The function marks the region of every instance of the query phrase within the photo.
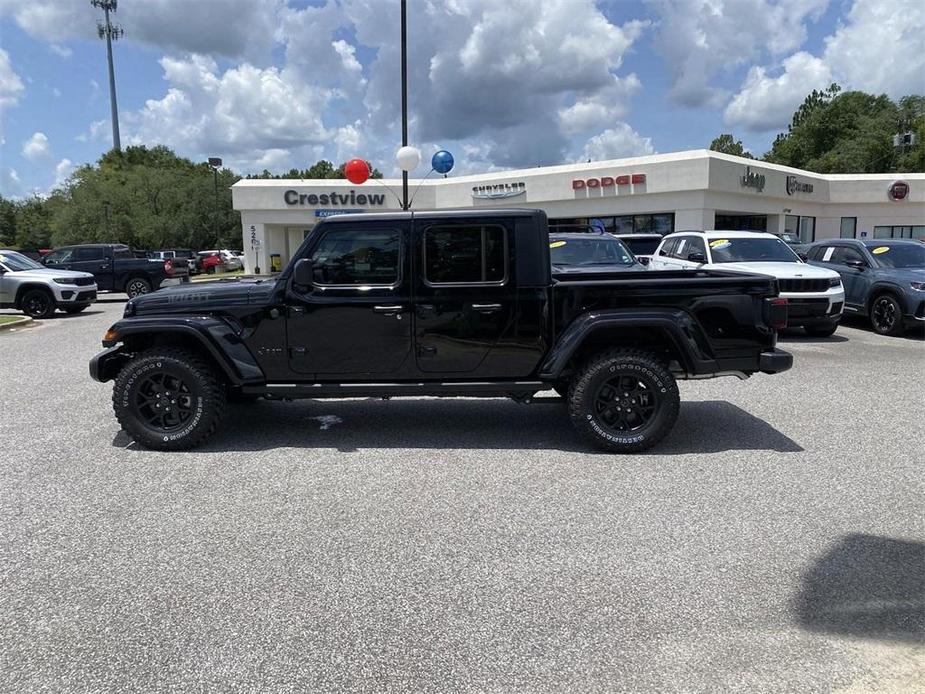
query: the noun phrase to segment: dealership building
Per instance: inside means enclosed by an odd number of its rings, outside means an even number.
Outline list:
[[[531,208],[544,210],[553,224],[590,224],[617,233],[666,233],[683,230],[735,229],[793,233],[806,242],[830,238],[925,238],[925,174],[820,174],[704,150],[698,150],[607,161],[506,171],[477,175],[438,177],[409,181],[413,209],[442,209]],[[232,186],[234,208],[241,213],[246,271],[265,273],[283,268],[316,223],[327,216],[344,213],[400,210],[401,179],[370,180],[359,186],[342,179],[302,180],[244,179]]]

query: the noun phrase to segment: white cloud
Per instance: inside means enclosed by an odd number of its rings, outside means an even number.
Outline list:
[[[55,176],[52,188],[57,188],[63,185],[76,168],[72,162],[66,158],[62,158],[55,167]]]
[[[589,95],[578,99],[571,106],[562,108],[558,112],[559,123],[564,131],[569,134],[584,132],[601,128],[617,119],[624,117],[628,112],[630,99],[642,86],[636,74],[630,74],[625,78],[613,77],[613,84]]]
[[[606,130],[588,140],[583,148],[581,156],[582,160],[599,161],[655,153],[650,138],[642,136],[625,123],[620,123],[614,127]]]
[[[738,93],[731,99],[724,113],[725,123],[754,131],[764,131],[784,129],[803,100],[812,90],[824,88],[834,81],[845,89],[866,91],[876,94],[885,93],[895,99],[910,94],[921,94],[925,89],[925,51],[922,40],[925,35],[925,3],[878,4],[864,0],[856,0],[847,16],[847,20],[825,39],[825,48],[820,58],[802,50],[783,60],[781,73],[774,78],[765,67],[753,66]]]
[[[925,94],[925,5],[918,0],[899,0],[887,3],[878,3],[867,0],[856,0],[849,13],[846,22],[825,40],[824,60],[843,86],[877,94],[885,93],[894,98],[912,94]]]
[[[144,0],[144,2],[122,2],[111,19],[125,28],[124,40],[146,44],[169,50],[187,51],[231,57],[247,57],[254,60],[266,59],[273,44],[277,13],[281,5],[280,0],[209,0],[205,2],[190,2],[186,0]],[[12,17],[17,24],[33,38],[61,47],[63,42],[74,38],[97,39],[97,21],[103,14],[82,0],[32,0],[27,3],[16,0],[0,0],[0,11]]]
[[[73,52],[72,49],[67,46],[52,43],[50,46],[50,50],[57,55],[64,58],[67,58],[71,56]]]
[[[331,95],[327,90],[306,88],[291,70],[272,68],[263,69],[245,63],[222,73],[213,59],[201,56],[183,58],[164,57],[160,60],[169,87],[164,98],[148,100],[141,110],[125,114],[125,125],[129,142],[150,144],[164,143],[195,159],[220,154],[231,165],[252,167],[266,161],[263,157],[270,150],[293,150],[327,141],[328,133],[321,120],[321,113]]]
[[[782,72],[776,77],[769,76],[763,67],[752,67],[741,89],[731,100],[724,113],[724,121],[731,126],[739,126],[751,131],[765,131],[785,129],[797,108],[811,91],[827,87],[832,81],[832,73],[824,61],[804,52],[799,52],[784,60]]]
[[[785,54],[799,48],[807,39],[806,22],[819,19],[829,0],[649,0],[660,16],[659,27],[655,42],[656,49],[663,57],[673,81],[668,96],[677,103],[687,106],[720,106],[728,96],[727,91],[712,84],[717,74],[760,57],[765,50],[776,56]]]
[[[24,142],[21,152],[22,156],[31,161],[34,161],[51,156],[51,152],[48,138],[43,132],[36,132]]]
[[[22,81],[18,74],[14,71],[11,65],[8,52],[0,48],[0,111],[12,106],[17,103],[24,90],[24,86]]]

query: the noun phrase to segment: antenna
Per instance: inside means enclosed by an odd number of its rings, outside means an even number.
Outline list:
[[[110,18],[110,13],[115,13],[117,8],[118,0],[90,0],[91,6],[103,9],[104,13],[104,20],[97,23],[99,39],[106,37],[111,105],[111,116],[113,136],[113,148],[117,151],[121,151],[115,82],[112,49],[112,41],[117,40],[124,35],[124,31],[120,25],[111,23]]]

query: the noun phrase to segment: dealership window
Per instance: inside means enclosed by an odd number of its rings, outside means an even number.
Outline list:
[[[856,234],[857,217],[841,217],[840,234],[840,238],[855,238]]]
[[[311,256],[315,284],[324,285],[392,285],[397,283],[399,275],[400,235],[399,230],[389,230],[360,232],[346,229],[327,232]]]
[[[550,226],[569,226],[573,225],[588,226],[593,220],[594,226],[602,226],[608,232],[618,234],[647,233],[656,233],[664,236],[674,231],[674,212],[632,215],[624,215],[613,217],[580,218],[578,219],[568,218],[553,219],[549,221]]]
[[[474,226],[430,227],[424,231],[424,253],[425,281],[429,284],[452,284],[503,283],[506,274],[505,231],[502,226]]]
[[[794,236],[799,236],[799,216],[793,215],[785,215],[785,219],[784,232]]]
[[[925,239],[925,226],[874,226],[874,238],[899,238],[916,239],[921,240]]]
[[[812,243],[815,239],[815,217],[800,217],[799,235],[800,239],[803,243]]]
[[[739,231],[767,231],[767,215],[749,215],[727,214],[716,213],[715,217],[714,228],[718,230]]]

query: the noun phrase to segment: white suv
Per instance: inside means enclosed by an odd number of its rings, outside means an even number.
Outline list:
[[[770,275],[778,280],[780,296],[788,299],[788,327],[803,327],[809,335],[828,336],[835,332],[843,311],[845,295],[839,273],[807,264],[781,239],[769,233],[741,231],[686,231],[667,235],[656,250],[649,265],[649,270],[709,269],[735,271]]]

